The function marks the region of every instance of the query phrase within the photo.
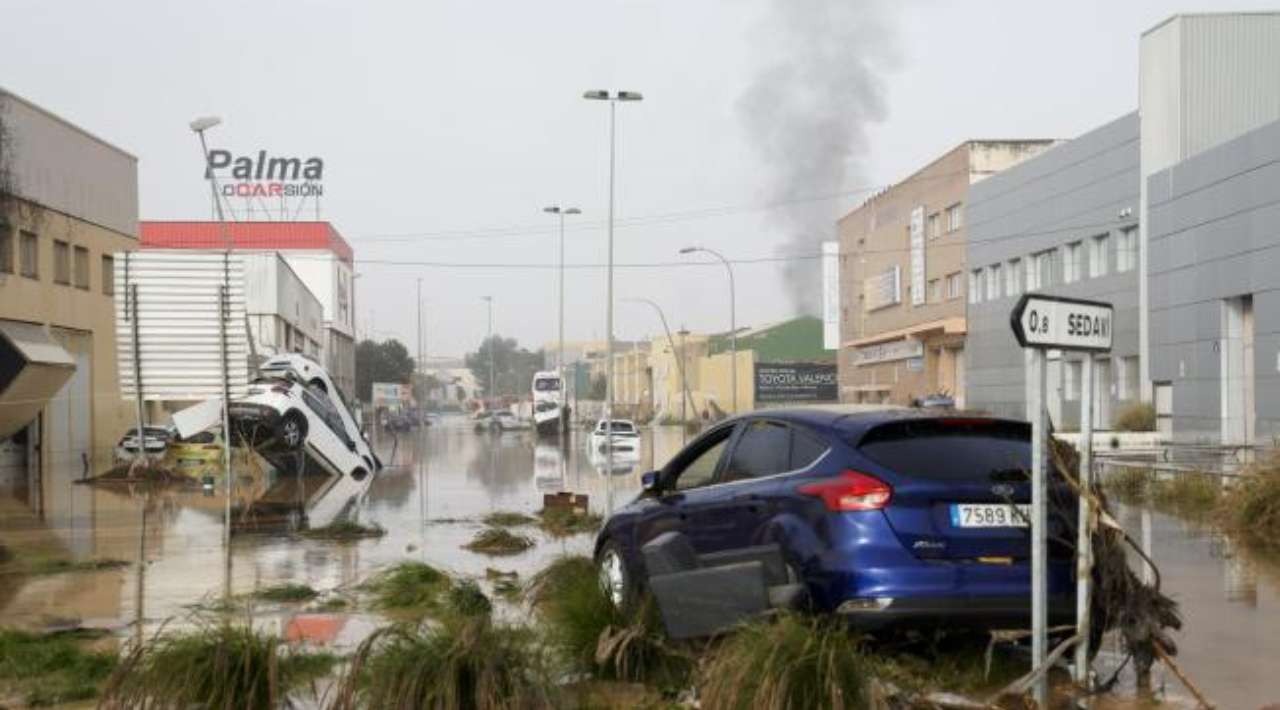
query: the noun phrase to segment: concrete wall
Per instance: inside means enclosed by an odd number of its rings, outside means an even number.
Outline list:
[[[1222,441],[1224,414],[1240,407],[1241,390],[1223,386],[1224,357],[1240,352],[1229,333],[1225,310],[1227,300],[1251,295],[1253,312],[1253,427],[1257,442],[1280,434],[1280,154],[1280,122],[1273,122],[1220,146],[1198,154],[1149,178],[1150,224],[1151,371],[1153,380],[1169,382],[1172,386],[1173,428],[1177,439]]]
[[[970,191],[967,263],[969,270],[1001,265],[1001,282],[993,299],[984,288],[979,302],[968,304],[968,324],[966,388],[970,407],[1006,416],[1025,417],[1025,357],[1013,337],[1008,320],[1018,295],[1008,293],[1007,273],[1012,259],[1019,259],[1019,283],[1026,284],[1026,264],[1030,255],[1054,249],[1052,284],[1039,292],[1113,302],[1116,310],[1114,348],[1110,362],[1110,382],[1103,387],[1110,399],[1097,426],[1110,426],[1110,420],[1137,392],[1130,382],[1121,392],[1121,358],[1138,356],[1138,269],[1118,272],[1118,243],[1123,230],[1135,228],[1139,189],[1139,120],[1136,113],[1124,116],[975,185]],[[1049,386],[1057,396],[1055,425],[1075,429],[1080,422],[1079,401],[1067,398],[1058,379]],[[1082,241],[1082,273],[1075,283],[1063,283],[1063,245]],[[1107,235],[1107,275],[1091,277],[1089,253],[1094,236]],[[1050,373],[1060,378],[1064,366],[1055,364]]]

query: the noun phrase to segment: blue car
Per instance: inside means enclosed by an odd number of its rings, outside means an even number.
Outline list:
[[[861,411],[836,407],[762,411],[720,422],[687,446],[661,470],[643,475],[645,491],[610,517],[596,540],[595,556],[602,583],[618,605],[627,606],[647,592],[646,544],[667,533],[679,533],[702,561],[759,549],[779,551],[789,580],[804,587],[806,605],[814,611],[839,613],[865,628],[900,622],[950,623],[984,627],[1026,627],[1030,612],[1030,544],[1025,506],[1030,502],[1030,424],[1021,421],[905,410]],[[1050,485],[1050,543],[1049,586],[1051,623],[1074,622],[1074,561],[1067,541],[1074,539],[1075,500],[1064,482]]]

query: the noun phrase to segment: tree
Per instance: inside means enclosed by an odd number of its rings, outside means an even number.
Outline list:
[[[530,351],[520,347],[514,338],[504,338],[496,334],[482,342],[477,352],[466,354],[465,361],[467,366],[475,376],[486,396],[503,395],[522,395],[531,391],[533,374],[541,368],[545,359],[542,350]],[[496,392],[489,392],[490,352],[493,356],[494,388]]]
[[[357,346],[355,355],[356,385],[356,396],[363,401],[370,401],[372,382],[409,383],[415,369],[415,365],[406,348],[402,343],[394,339],[389,339],[381,343],[370,340],[361,341]]]

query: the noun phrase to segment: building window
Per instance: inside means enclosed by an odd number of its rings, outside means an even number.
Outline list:
[[[1121,231],[1118,237],[1116,260],[1116,272],[1126,272],[1134,269],[1137,261],[1137,227],[1131,227]]]
[[[947,229],[948,232],[953,232],[959,229],[963,226],[963,215],[961,202],[950,206],[946,209]]]
[[[941,236],[941,223],[939,213],[933,213],[928,216],[927,221],[927,232],[929,239],[935,239]]]
[[[1082,377],[1082,361],[1067,361],[1063,363],[1062,378],[1063,399],[1066,401],[1076,401],[1080,399],[1080,385]]]
[[[1107,275],[1109,268],[1109,257],[1110,237],[1109,233],[1093,237],[1090,243],[1089,274],[1090,278],[1097,278]]]
[[[947,297],[950,301],[961,297],[961,272],[955,272],[950,274],[946,277],[947,283]]]
[[[973,304],[981,303],[983,291],[983,269],[975,269],[970,272],[969,278],[968,291],[969,296],[968,303]]]
[[[928,300],[935,303],[943,301],[942,283],[940,278],[938,279],[933,279],[928,282]]]
[[[88,290],[90,286],[89,261],[89,252],[87,248],[79,246],[74,247],[74,277],[75,287],[84,290]]]
[[[1124,400],[1133,400],[1138,398],[1139,372],[1139,361],[1137,356],[1119,357],[1118,379],[1117,388],[1119,399]]]
[[[986,274],[986,296],[987,300],[992,301],[999,299],[1002,284],[1001,275],[1001,264],[995,264],[988,267]]]
[[[1063,283],[1074,283],[1080,280],[1082,272],[1082,243],[1078,241],[1064,245],[1062,249],[1063,253]]]
[[[39,279],[38,256],[38,238],[36,234],[23,231],[20,235],[20,271],[22,276],[34,279]]]
[[[101,271],[102,293],[106,295],[114,295],[114,260],[112,256],[107,255],[103,255],[101,261]]]
[[[1024,271],[1025,275],[1024,284],[1026,291],[1033,291],[1039,288],[1038,279],[1039,268],[1038,263],[1038,257],[1035,255],[1031,255],[1024,260]]]
[[[13,255],[13,238],[11,230],[5,226],[0,226],[0,274],[12,274],[14,270]]]
[[[1032,255],[1029,262],[1029,267],[1027,271],[1027,290],[1032,291],[1047,288],[1053,286],[1055,282],[1054,255],[1058,252],[1055,250],[1047,250]]]
[[[1023,268],[1021,259],[1010,259],[1007,264],[1005,272],[1006,276],[1006,295],[1010,297],[1020,295],[1022,290],[1022,270]]]
[[[71,255],[69,243],[58,240],[54,240],[53,245],[53,255],[54,283],[65,285],[70,285],[71,269]]]

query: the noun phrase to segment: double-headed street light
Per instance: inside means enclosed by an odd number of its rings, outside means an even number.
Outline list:
[[[682,393],[682,415],[681,419],[682,437],[682,445],[687,439],[687,412],[689,397],[689,390],[684,365],[684,351],[682,346],[677,357],[677,350],[663,310],[655,301],[645,298],[630,298],[625,300],[630,302],[646,304],[653,308],[659,316],[670,348],[677,365],[678,374],[680,378]]]
[[[563,400],[565,391],[564,384],[564,294],[565,274],[564,270],[565,260],[565,252],[564,229],[566,215],[581,215],[581,210],[575,207],[562,208],[559,204],[543,208],[544,213],[554,214],[559,217],[559,309],[557,371],[561,381],[561,396]]]
[[[606,90],[591,90],[583,93],[583,99],[609,102],[609,188],[607,230],[608,251],[607,260],[606,331],[606,354],[607,360],[605,413],[606,429],[606,452],[607,467],[612,468],[612,418],[614,369],[613,354],[613,251],[615,167],[615,127],[616,103],[621,102],[637,102],[643,99],[642,93],[630,91],[618,91],[612,94]]]
[[[734,415],[738,413],[738,395],[736,330],[736,300],[733,270],[730,261],[720,253],[714,250],[699,246],[691,246],[680,249],[679,253],[683,255],[699,252],[710,254],[723,263],[727,270],[729,278],[730,312],[731,322],[731,349],[732,353],[731,368],[732,392],[732,406]]]

